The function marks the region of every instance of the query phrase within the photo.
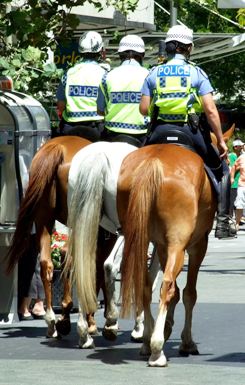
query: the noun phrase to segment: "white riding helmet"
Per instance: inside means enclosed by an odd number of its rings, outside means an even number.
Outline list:
[[[103,47],[103,43],[101,35],[97,32],[93,31],[89,31],[87,32],[86,32],[80,37],[78,47],[79,52],[84,53],[96,53],[101,51]]]
[[[185,44],[192,44],[193,46],[193,31],[187,27],[182,25],[175,25],[169,29],[166,36],[165,43],[172,41],[176,41]]]
[[[124,52],[127,51],[134,51],[140,53],[144,53],[145,51],[145,46],[144,42],[142,38],[136,35],[128,35],[124,37],[123,37],[120,42],[119,44],[118,53]]]

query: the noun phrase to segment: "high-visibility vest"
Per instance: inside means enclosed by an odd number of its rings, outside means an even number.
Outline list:
[[[81,62],[68,70],[63,79],[63,84],[65,84],[66,107],[62,115],[66,122],[93,121],[101,120],[104,118],[97,114],[97,102],[98,88],[105,71],[100,65],[93,62]]]
[[[130,134],[142,134],[147,132],[147,125],[149,118],[141,115],[139,111],[139,105],[141,97],[141,88],[145,79],[148,74],[148,70],[144,67],[131,65],[121,65],[103,76],[101,86],[106,102],[105,119],[105,124],[106,128],[114,132]]]
[[[159,66],[157,74],[156,85],[156,91],[154,97],[154,102],[159,108],[158,119],[168,122],[186,122],[188,119],[188,113],[201,112],[202,110],[201,102],[197,94],[197,90],[191,87],[191,64],[187,62],[179,63],[179,61],[173,59],[165,64]]]

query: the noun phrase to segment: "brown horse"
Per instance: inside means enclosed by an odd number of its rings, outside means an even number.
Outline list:
[[[137,311],[145,310],[145,324],[142,354],[150,354],[149,366],[166,366],[166,359],[162,350],[164,342],[170,335],[174,321],[174,310],[179,298],[179,290],[176,284],[176,279],[183,267],[185,250],[189,254],[188,276],[183,298],[186,314],[185,324],[182,334],[181,354],[197,354],[197,348],[191,337],[192,312],[196,299],[196,284],[198,271],[207,249],[208,235],[211,230],[217,206],[216,196],[205,170],[203,160],[196,153],[178,145],[165,144],[148,146],[131,152],[123,158],[117,177],[117,190],[113,194],[108,186],[108,171],[111,166],[109,155],[113,152],[119,154],[124,144],[110,143],[112,147],[105,151],[92,146],[86,149],[90,151],[87,161],[74,183],[74,189],[69,208],[69,222],[72,228],[76,230],[72,233],[70,247],[72,257],[73,277],[77,282],[79,301],[82,309],[92,313],[96,306],[96,297],[94,285],[95,267],[95,254],[93,248],[100,219],[100,209],[120,227],[125,237],[124,259],[122,273],[122,313],[125,317],[129,313],[133,302]],[[152,288],[147,269],[147,252],[150,240],[157,245],[159,257],[164,276],[161,290],[159,312],[154,329],[150,308]],[[110,202],[116,197],[117,203],[117,215],[108,209],[108,196]],[[234,125],[225,135],[226,141],[231,136],[234,130]],[[96,162],[96,167],[91,167]]]
[[[36,240],[40,253],[41,275],[45,291],[46,305],[46,314],[45,318],[48,325],[48,330],[47,335],[51,337],[56,335],[55,324],[55,315],[52,308],[52,287],[53,265],[51,258],[50,240],[56,219],[65,225],[67,221],[67,186],[68,174],[71,160],[78,151],[89,144],[89,141],[80,137],[70,136],[64,136],[52,139],[42,146],[32,160],[30,171],[30,177],[27,189],[19,210],[16,226],[16,230],[7,256],[8,262],[8,273],[12,270],[16,264],[28,250],[33,224],[35,224]],[[62,302],[62,315],[56,325],[57,330],[62,334],[67,334],[70,330],[70,319],[69,315],[72,307],[71,288],[68,280],[64,278],[64,294]],[[92,325],[94,320],[90,317]]]

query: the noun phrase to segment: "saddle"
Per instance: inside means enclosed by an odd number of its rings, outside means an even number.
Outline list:
[[[142,142],[137,138],[136,137],[125,134],[120,134],[109,140],[112,142],[124,142],[130,144],[139,148],[142,147]]]
[[[190,135],[178,129],[168,129],[161,135],[162,143],[165,144],[174,144],[185,147],[196,153],[198,153],[197,152],[195,148],[193,140]],[[220,172],[222,172],[222,168],[221,161],[219,167],[216,167],[218,168],[214,170],[205,162],[204,161],[204,166],[205,170],[214,189],[217,195],[219,195],[220,191],[219,183],[220,177]],[[211,154],[212,158],[214,157],[218,158],[218,157],[214,148],[211,144],[210,146]]]
[[[196,152],[193,140],[190,135],[187,134],[179,129],[166,129],[164,133],[161,134],[161,139],[163,144],[173,144],[180,145],[186,147],[195,152]]]

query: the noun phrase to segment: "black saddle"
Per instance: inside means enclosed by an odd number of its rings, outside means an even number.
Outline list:
[[[161,132],[161,144],[175,144],[187,148],[196,153],[198,153],[195,148],[193,139],[192,139],[191,135],[177,128],[166,128],[162,134]],[[208,149],[209,157],[212,157],[212,161],[206,162],[206,158],[204,161],[204,166],[210,181],[216,193],[219,194],[219,189],[220,171],[222,174],[222,168],[219,156],[213,146],[209,143]],[[209,163],[217,165],[217,170],[212,169]]]
[[[142,147],[143,143],[137,138],[126,134],[119,134],[118,136],[112,137],[110,141],[113,142],[125,142],[129,144],[133,145],[139,148]]]
[[[184,132],[179,129],[166,129],[161,135],[161,142],[164,144],[175,144],[187,147],[193,151],[195,151],[194,144],[192,137],[185,132]]]

